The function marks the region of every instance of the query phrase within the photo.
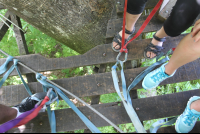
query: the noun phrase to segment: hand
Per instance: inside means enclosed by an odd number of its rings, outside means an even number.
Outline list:
[[[200,19],[197,21],[196,22],[192,30],[191,35],[192,33],[192,38],[193,38],[195,43],[199,41],[200,39]]]

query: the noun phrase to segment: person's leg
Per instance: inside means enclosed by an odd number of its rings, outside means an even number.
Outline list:
[[[17,114],[17,110],[13,108],[5,106],[5,105],[0,104],[0,124],[2,124],[6,122],[15,118],[16,118]]]
[[[192,103],[191,102],[191,107],[190,108],[195,110],[199,112],[200,112],[200,100],[198,100],[196,101]]]
[[[197,42],[195,43],[193,38],[191,37],[191,33],[189,34],[181,40],[181,41],[174,52],[169,62],[165,67],[165,72],[170,75],[176,71],[174,70],[176,70],[180,67],[186,64],[187,63],[188,63],[195,60],[200,57],[200,42]]]
[[[164,80],[168,78],[173,76],[176,70],[180,67],[186,64],[195,60],[200,57],[200,42],[195,42],[191,35],[193,35],[190,33],[181,40],[174,52],[171,58],[167,64],[164,64],[159,68],[154,71],[151,72],[145,76],[145,77],[142,84],[143,88],[147,89],[151,89],[156,87]]]
[[[173,8],[171,13],[170,15],[164,23],[163,27],[155,34],[158,38],[163,38],[167,36],[174,37],[179,35],[192,25],[192,24],[200,12],[200,6],[197,2],[196,0],[190,0],[192,1],[184,0],[177,0],[177,2]],[[158,46],[162,46],[163,44],[163,42],[157,41],[154,37],[151,42],[153,45]],[[157,56],[155,53],[148,51],[147,50],[146,55],[147,57],[152,58],[156,57]]]
[[[134,31],[134,27],[136,22],[137,22],[138,19],[141,15],[144,9],[145,5],[145,4],[147,0],[129,0],[128,3],[127,7],[126,20],[126,24],[125,28],[129,31],[131,32]],[[113,48],[117,49],[116,50],[120,49],[120,44],[119,46],[118,42],[114,41],[113,42]],[[127,39],[130,35],[131,34],[126,34],[125,32],[125,39]],[[119,36],[122,37],[122,29],[119,33]],[[118,38],[119,42],[121,42],[120,40],[119,40]]]

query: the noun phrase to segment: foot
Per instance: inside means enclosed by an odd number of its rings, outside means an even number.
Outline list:
[[[182,112],[184,113],[180,115],[177,120],[175,126],[175,130],[176,128],[177,133],[187,133],[191,131],[195,125],[195,124],[197,120],[200,116],[200,112],[197,111],[193,109],[190,109],[191,103],[195,101],[200,99],[200,97],[196,96],[192,97],[191,97],[187,104],[187,105],[184,112]]]
[[[121,48],[122,36],[122,29],[120,32],[116,34],[114,38],[112,43],[112,47],[114,51],[119,52]],[[135,28],[131,31],[130,31],[126,29],[125,32],[125,43],[126,43],[128,38],[135,32]]]
[[[163,38],[159,38],[157,35],[157,33],[155,33],[151,42],[147,47],[145,50],[144,56],[145,55],[144,57],[148,59],[152,59],[158,56],[163,48],[162,46],[164,41],[167,39]]]
[[[142,83],[143,88],[147,90],[155,88],[163,81],[168,78],[171,77],[175,74],[175,72],[171,75],[169,75],[165,73],[165,66],[167,63],[163,64],[162,66],[151,72],[146,75]]]
[[[13,107],[12,108],[16,109],[18,112],[17,117],[21,115],[23,113],[29,111],[33,109],[37,103],[45,98],[46,94],[47,93],[43,92],[41,93],[37,93],[29,97],[28,97],[21,102],[20,104]]]

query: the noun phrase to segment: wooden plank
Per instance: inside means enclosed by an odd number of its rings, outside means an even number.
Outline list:
[[[15,36],[19,50],[20,55],[24,55],[29,54],[28,49],[25,38],[23,31],[22,31],[17,27],[13,25],[14,27]],[[11,14],[11,20],[13,23],[21,28],[22,28],[22,25],[19,17],[13,14]]]
[[[84,55],[88,55],[84,57],[88,57],[86,58],[91,59],[86,62],[81,64],[79,63],[80,59],[83,55],[74,56],[59,59],[55,58],[51,58],[49,59],[37,54],[32,54],[24,56],[17,56],[16,58],[29,67],[37,72],[49,71],[54,70],[70,68],[75,67],[85,66],[103,64],[111,63],[116,62],[116,58],[118,54],[119,53],[114,52],[111,47],[109,43],[105,45],[100,45],[92,49],[86,53]],[[129,52],[128,56],[128,60],[140,59],[144,58],[143,57],[144,50],[146,46],[151,40],[152,39],[145,39],[143,40],[137,40],[130,43],[127,48],[128,48]],[[185,35],[182,35],[175,38],[168,38],[166,42],[162,46],[166,48],[162,51],[165,53],[171,48],[176,47],[179,42],[184,36]],[[21,73],[24,74],[33,73],[21,66],[19,66]],[[10,76],[17,75],[17,71],[13,71]],[[123,60],[124,56],[124,54],[119,58]],[[1,62],[1,60],[5,61],[5,59],[0,59]]]
[[[99,104],[100,100],[100,95],[94,95],[96,96],[91,96],[91,105]],[[99,73],[105,73],[106,71],[107,64],[101,64],[99,69],[98,72]],[[97,83],[97,89],[100,85],[101,84],[97,82],[95,78],[95,82]]]
[[[0,23],[0,41],[1,41],[8,30],[9,27],[2,21]],[[5,15],[6,18],[10,20],[11,18],[10,17],[10,13],[8,10]],[[10,27],[11,23],[3,18],[3,19]]]
[[[119,16],[123,16],[122,15],[124,11],[124,0],[117,0],[116,3],[117,3],[116,7],[117,13]],[[147,0],[147,2],[145,6],[145,9],[150,9],[154,7],[155,7],[155,6],[158,2],[160,0]]]
[[[131,99],[137,99],[138,98],[137,91],[138,90],[132,90],[131,89],[130,94]],[[132,69],[132,65],[131,61],[128,61],[125,63],[126,69]],[[133,79],[130,79],[130,81],[133,81]]]
[[[173,8],[177,1],[178,0],[170,0],[159,12],[157,17],[162,21],[165,21],[170,15]]]
[[[176,116],[182,114],[183,111],[178,110],[180,109],[184,110],[187,104],[188,99],[193,96],[190,92],[192,91],[187,91],[185,92],[181,92],[172,94],[146,98],[138,99],[134,99],[133,102],[133,106],[136,110],[136,108],[140,109],[136,111],[140,119],[141,120],[149,120],[168,117],[171,116]],[[70,131],[80,129],[86,129],[86,127],[83,123],[73,111],[69,108],[70,109],[57,110],[55,111],[57,122],[57,130],[58,132],[63,131]],[[101,113],[106,117],[116,124],[122,124],[129,123],[131,122],[123,106],[118,106],[118,103],[108,103],[110,104],[105,104],[93,105],[94,108]],[[30,125],[33,124],[33,132],[43,133],[46,132],[50,132],[49,122],[48,120],[47,113],[42,113],[25,126],[30,129]],[[86,107],[79,107],[80,110],[98,127],[108,126],[110,125]],[[178,102],[169,98],[170,95],[174,98],[179,99],[178,96],[184,96],[180,99],[183,101]],[[192,93],[199,96],[200,95],[200,91],[199,89],[197,90],[193,90]],[[176,106],[179,105],[179,107]]]
[[[115,91],[113,83],[112,76],[110,72],[106,73],[101,73],[87,76],[83,76],[68,78],[58,80],[54,80],[55,83],[66,89],[76,95],[80,97],[93,96],[111,93],[114,93]],[[173,77],[167,79],[159,85],[163,85],[175,83],[199,79],[198,77],[189,77],[189,76],[194,75],[195,75],[198,69],[199,68],[191,68],[191,67],[194,63],[200,62],[200,59],[197,59],[197,61],[192,62],[188,64],[188,68],[187,66],[179,68]],[[11,106],[15,105],[21,102],[24,98],[28,96],[23,85],[18,85],[16,92],[17,93],[12,93],[15,95],[13,96],[18,96],[18,101],[12,101],[12,104],[5,99],[3,98],[1,99],[1,103],[7,105],[8,103],[12,105],[8,105]],[[127,85],[130,85],[133,79],[144,70],[147,68],[145,67],[141,67],[143,68],[137,68],[125,70],[125,74]],[[40,83],[35,82],[35,83],[28,84],[30,88],[34,93],[37,92],[42,92],[42,87]],[[132,90],[141,89],[142,87],[142,81]],[[5,87],[1,87],[0,90],[1,91],[3,96],[7,96],[5,93]],[[188,76],[185,72],[189,72],[192,73]],[[13,90],[14,88],[15,90],[15,86],[11,86]],[[120,72],[118,72],[118,76],[120,76]],[[119,84],[121,87],[121,82]],[[182,74],[184,74],[184,78],[183,76]],[[69,98],[73,98],[71,97],[69,96]],[[7,95],[10,96],[12,95]]]
[[[24,37],[24,32],[22,31],[18,28],[19,26],[22,30],[22,25],[19,17],[11,13],[10,12],[11,20],[15,25],[13,25],[14,27],[14,31],[16,40],[18,46],[19,52],[20,55],[24,55],[29,54],[28,47],[26,43],[25,36]],[[30,73],[32,74],[26,74],[27,81],[30,83],[31,82],[37,82],[36,77],[34,73]],[[16,24],[18,27],[15,26]]]

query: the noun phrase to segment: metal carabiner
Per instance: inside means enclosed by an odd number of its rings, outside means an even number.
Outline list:
[[[119,60],[119,56],[120,57],[122,53],[120,51],[116,59],[118,63],[119,62],[122,60]],[[126,53],[125,54],[125,58],[123,62],[123,63],[127,61],[128,56],[128,52]]]

